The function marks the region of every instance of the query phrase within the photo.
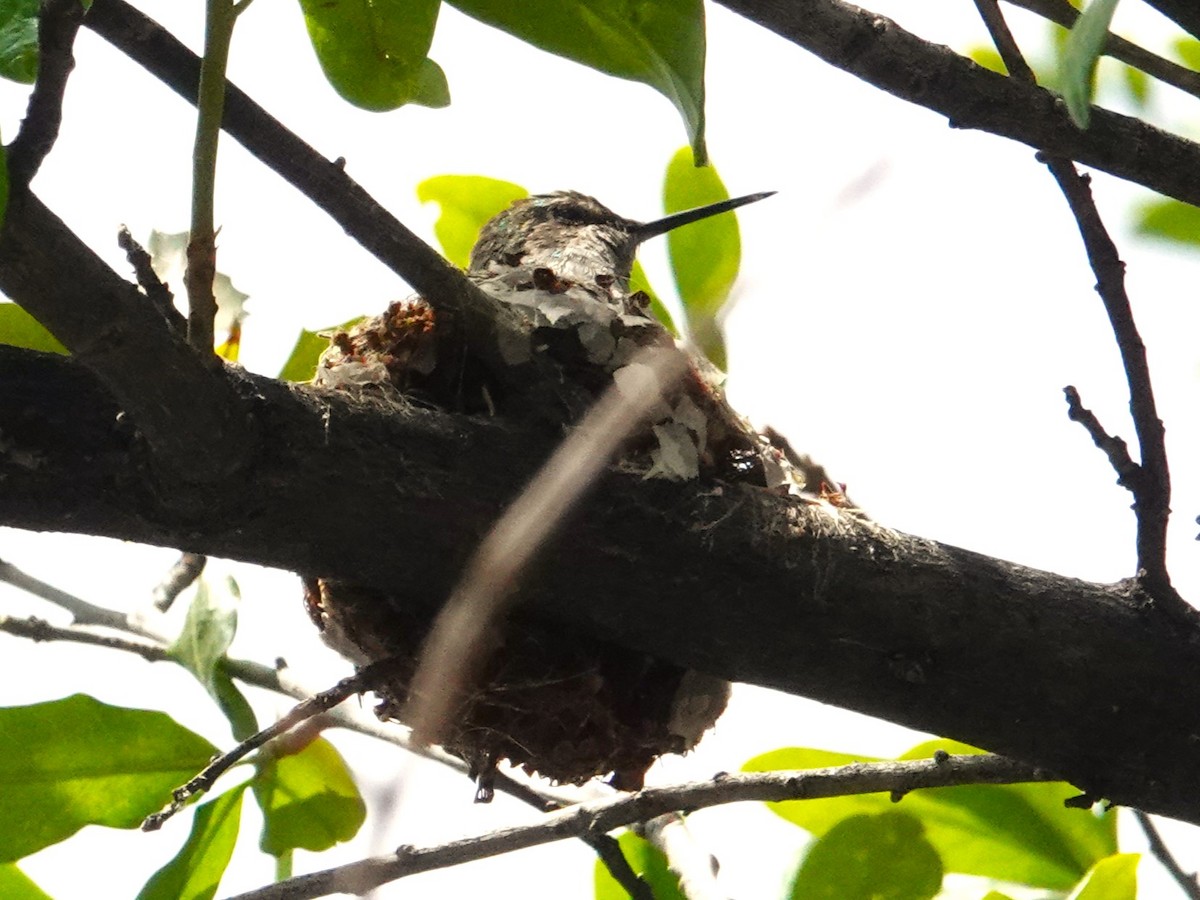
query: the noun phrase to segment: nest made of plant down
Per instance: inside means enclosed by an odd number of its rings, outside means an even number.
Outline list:
[[[662,754],[689,751],[725,709],[729,684],[661,660],[517,614],[497,627],[494,644],[474,689],[459,710],[444,748],[466,760],[480,784],[477,800],[490,798],[489,777],[500,760],[559,782],[577,784],[611,773],[614,786],[624,789],[640,788],[646,769]],[[393,304],[385,313],[334,335],[313,379],[317,386],[405,402],[413,399],[461,412],[464,395],[481,393],[487,402],[472,407],[492,409],[487,383],[463,384],[461,359],[450,374],[438,369],[435,311],[419,299]],[[434,611],[408,604],[401,593],[390,594],[339,581],[306,580],[306,603],[326,642],[359,666],[390,658],[396,663],[392,674],[376,688],[379,717],[399,719]],[[625,463],[657,478],[666,449],[691,457],[664,477],[738,478],[762,484],[776,452],[728,408],[701,370],[694,370],[677,395],[664,404],[665,418],[632,443]],[[612,367],[599,380],[612,383]],[[585,365],[582,356],[566,364]]]

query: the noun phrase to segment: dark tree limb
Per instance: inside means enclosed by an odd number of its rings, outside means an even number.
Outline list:
[[[8,170],[12,184],[23,187],[28,185],[57,139],[61,123],[63,97],[69,75],[74,67],[73,44],[85,12],[84,5],[77,0],[42,0],[39,19],[39,51],[37,75],[20,131],[8,148]]]
[[[1179,674],[1200,669],[1200,632],[1153,615],[1137,582],[1099,585],[1034,570],[907,535],[749,486],[651,481],[610,472],[519,587],[524,605],[515,613],[554,621],[720,677],[774,687],[963,740],[1052,769],[1088,791],[1124,804],[1200,823],[1200,741],[1200,687]],[[213,485],[205,507],[182,513],[159,493],[172,488],[143,478],[142,447],[114,420],[115,408],[95,380],[71,360],[0,348],[0,428],[7,445],[0,457],[0,524],[119,537],[401,591],[396,600],[436,610],[451,590],[470,550],[557,442],[554,432],[415,408],[387,409],[251,377],[263,439],[246,479]]]
[[[1145,0],[1146,4],[1155,9],[1178,24],[1184,30],[1200,40],[1200,8],[1190,0]]]
[[[1087,165],[1183,201],[1200,205],[1200,145],[1132,118],[1094,107],[1090,127],[1082,132],[1070,120],[1062,100],[1050,92],[985,69],[947,48],[921,39],[890,19],[838,0],[718,0],[723,5],[809,51],[825,61],[897,97],[946,116],[952,127],[987,131]]]

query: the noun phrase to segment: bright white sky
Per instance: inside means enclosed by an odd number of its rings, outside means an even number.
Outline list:
[[[729,329],[732,398],[757,421],[774,425],[831,468],[872,516],[898,529],[1074,576],[1109,582],[1132,574],[1133,522],[1128,498],[1081,428],[1067,421],[1061,387],[1073,383],[1110,430],[1132,437],[1117,353],[1066,205],[1029,148],[985,135],[950,130],[941,118],[883,95],[720,8],[709,6],[708,124],[710,152],[733,194],[774,188],[780,195],[741,214],[745,267]],[[349,172],[406,222],[428,235],[436,210],[418,205],[413,186],[431,174],[482,173],[519,182],[533,190],[580,189],[636,219],[658,215],[661,173],[685,133],[670,104],[650,89],[612,80],[528,49],[445,8],[432,54],[449,75],[453,107],[372,115],[346,106],[325,83],[307,44],[297,4],[258,0],[238,25],[231,64],[232,80],[329,157],[345,156]],[[42,198],[123,272],[114,234],[123,222],[138,236],[186,228],[192,110],[86,30],[68,95],[63,136],[35,184]],[[408,290],[313,207],[227,139],[219,177],[220,267],[251,297],[243,364],[273,375],[299,331],[377,311]],[[1124,223],[1137,191],[1099,174],[1095,193],[1129,265],[1129,286],[1154,370],[1175,471],[1172,571],[1185,596],[1200,597],[1194,517],[1200,510],[1197,427],[1197,311],[1191,289],[1197,260],[1132,240]],[[752,754],[786,744],[887,755],[905,750],[920,735],[815,704],[747,687],[695,755],[663,762],[654,780],[672,781],[736,768]],[[386,808],[399,757],[357,737],[334,737],[359,770],[372,810],[363,838],[321,858],[298,854],[297,871],[533,818],[515,803],[473,807],[468,783],[422,764],[398,814]],[[33,647],[6,638],[5,705],[52,699],[82,688],[108,702],[166,708],[219,744],[228,734],[197,686],[179,671],[76,648]],[[169,550],[4,531],[0,555],[92,601],[127,608],[142,604],[175,555]],[[90,829],[85,837],[25,862],[25,870],[55,897],[94,896],[98,872],[110,897],[129,896],[183,842],[183,818],[155,836]],[[281,654],[319,687],[346,672],[320,645],[300,610],[298,583],[291,575],[213,563],[209,574],[235,573],[246,601],[235,653],[268,661]],[[484,886],[530,898],[590,898],[591,855],[584,847],[563,844],[403,881],[380,896],[441,897]],[[698,814],[692,824],[721,859],[723,880],[732,896],[771,896],[793,866],[800,832],[747,804]],[[968,0],[910,3],[872,4],[921,35],[964,50],[984,35]],[[199,1],[143,0],[142,8],[198,48],[202,13]],[[268,882],[272,869],[250,842],[239,850],[222,895]],[[0,84],[0,131],[10,140],[23,112],[25,90]],[[1200,120],[1193,103],[1161,90],[1159,113],[1180,128]],[[661,244],[644,253],[652,282],[663,291],[670,281]],[[4,611],[47,616],[46,607],[8,590]],[[1137,21],[1137,34],[1164,34],[1160,22]],[[265,699],[265,714],[285,708],[281,700]]]

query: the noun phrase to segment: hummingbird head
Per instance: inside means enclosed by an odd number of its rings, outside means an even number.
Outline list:
[[[643,223],[621,217],[590,196],[568,191],[534,196],[516,201],[484,226],[471,254],[469,272],[479,275],[514,267],[549,268],[560,278],[590,281],[598,275],[611,275],[623,285],[628,281],[637,247],[641,242],[676,228],[770,196],[773,192],[766,192],[728,200]]]

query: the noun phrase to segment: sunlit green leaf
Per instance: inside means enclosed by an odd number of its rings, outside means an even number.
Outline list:
[[[1141,235],[1163,239],[1190,245],[1200,245],[1200,208],[1174,199],[1166,198],[1159,198],[1142,203],[1133,210],[1137,232]]]
[[[235,738],[243,740],[258,731],[256,718],[248,702],[226,672],[223,660],[237,630],[237,608],[241,593],[231,577],[223,590],[212,590],[205,579],[199,579],[181,632],[168,651],[172,657],[194,674],[216,702],[229,721]]]
[[[942,858],[946,871],[977,875],[1062,891],[1070,889],[1096,861],[1116,852],[1115,814],[1064,808],[1063,801],[1079,792],[1063,782],[1047,784],[975,785],[919,790],[906,795],[898,808],[887,793],[768,804],[775,812],[819,838],[849,815],[876,814],[897,809],[921,819],[927,838]],[[745,768],[752,771],[816,768],[879,760],[869,757],[790,747],[764,754],[748,762]],[[980,751],[955,742],[942,740],[921,744],[900,759],[929,758],[937,748],[953,754],[968,754]]]
[[[484,224],[516,200],[529,196],[529,192],[523,187],[514,183],[478,175],[440,175],[425,180],[417,186],[417,196],[422,203],[437,202],[440,208],[440,215],[434,226],[436,236],[447,259],[461,268],[467,268],[471,251]]]
[[[741,254],[740,234],[736,214],[725,213],[667,232],[668,249],[674,277],[684,308],[689,330],[696,343],[709,359],[720,368],[726,368],[724,342],[716,317],[728,298],[740,266]],[[664,182],[664,207],[668,214],[725,200],[730,196],[714,167],[695,167],[690,149],[685,146],[677,152],[669,163]]]
[[[66,838],[88,823],[130,829],[169,802],[172,790],[208,764],[215,748],[207,741],[176,723],[164,713],[113,707],[84,695],[76,695],[57,701],[0,710],[0,861],[13,861]]]
[[[921,822],[911,815],[895,811],[873,816],[859,815],[843,819],[810,848],[793,882],[790,895],[793,900],[928,900],[940,891],[943,875],[942,862],[936,850],[923,836]]]
[[[318,737],[295,753],[273,757],[260,765],[260,770],[252,782],[254,793],[264,815],[264,824],[259,846],[264,852],[277,856],[293,849],[321,851],[355,836],[365,819],[365,805],[341,755],[326,739]]]
[[[977,45],[970,48],[967,52],[968,57],[977,64],[992,71],[1002,74],[1008,74],[1007,69],[1000,54],[992,46],[984,45]]]
[[[25,875],[17,865],[12,863],[0,864],[0,896],[8,900],[51,900],[50,896]]]
[[[449,93],[444,74],[427,56],[436,24],[440,0],[300,0],[310,38],[326,77],[343,98],[362,108],[379,111],[394,109],[407,103],[438,107],[449,104]]]
[[[1060,84],[1072,121],[1081,129],[1087,128],[1089,123],[1096,65],[1106,43],[1108,32],[1118,0],[1090,0],[1072,28],[1059,60]]]
[[[358,317],[345,323],[316,331],[302,330],[293,349],[278,376],[282,380],[294,382],[307,382],[312,380],[315,375],[318,362],[321,355],[329,346],[329,335],[340,330],[346,330],[361,321],[365,317]]]
[[[1140,860],[1140,854],[1123,853],[1110,856],[1098,862],[1092,867],[1076,889],[1070,895],[1068,900],[1137,900],[1137,867]]]
[[[38,322],[16,303],[0,303],[0,343],[32,350],[67,355],[67,349]]]
[[[678,877],[670,871],[665,856],[651,844],[633,832],[627,831],[619,836],[618,841],[622,853],[632,869],[650,888],[655,900],[687,900],[680,888]],[[629,894],[613,877],[605,865],[597,859],[594,869],[595,900],[628,900]]]
[[[1124,86],[1130,98],[1139,109],[1144,108],[1148,102],[1151,88],[1151,81],[1148,75],[1140,69],[1122,63],[1120,69]]]
[[[708,157],[704,148],[704,93],[705,25],[702,0],[521,0],[448,0],[453,5],[469,15],[547,51],[584,64],[611,75],[648,84],[670,99],[684,119],[690,143],[701,161]],[[602,123],[605,116],[596,116],[596,122]]]
[[[650,285],[644,270],[640,263],[635,259],[631,272],[629,283],[629,290],[631,294],[640,291],[645,293],[650,299],[650,312],[656,318],[667,328],[674,337],[681,336],[670,312]]]
[[[38,20],[39,0],[4,0],[0,5],[0,77],[31,85],[36,79],[38,60]]]
[[[1200,39],[1189,36],[1176,38],[1171,46],[1177,58],[1185,65],[1194,70],[1200,71]]]
[[[136,900],[212,900],[232,855],[238,834],[244,788],[243,784],[196,808],[190,833],[182,848],[172,860],[154,874],[139,893]]]

